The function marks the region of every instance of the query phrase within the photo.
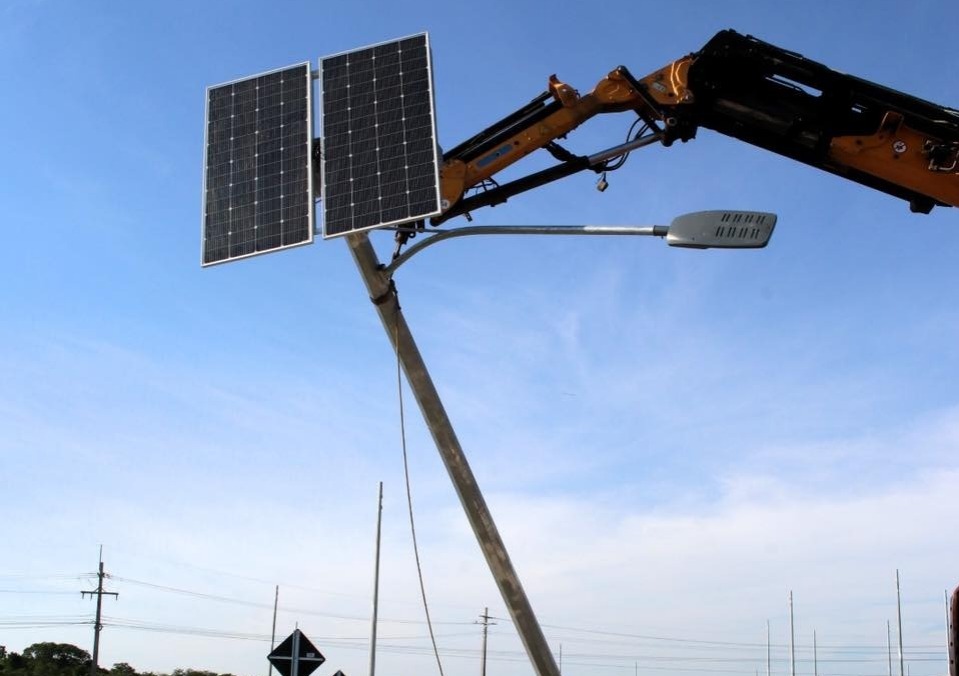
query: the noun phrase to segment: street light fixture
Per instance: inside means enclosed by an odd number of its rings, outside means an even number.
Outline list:
[[[443,240],[468,235],[497,234],[636,235],[664,237],[669,245],[690,248],[760,248],[767,244],[777,218],[770,213],[735,211],[708,211],[681,215],[668,226],[474,226],[435,233],[398,256],[388,265],[381,264],[366,232],[354,233],[347,236],[348,245],[415,397],[477,540],[515,626],[538,676],[559,676],[559,670],[480,489],[400,307],[396,288],[392,278],[397,268],[424,248]]]
[[[584,235],[651,236],[664,237],[668,245],[683,248],[762,248],[767,245],[778,217],[773,213],[749,211],[725,210],[711,210],[684,214],[674,219],[669,226],[658,225],[642,226],[579,225],[560,226],[556,225],[522,226],[503,225],[491,226],[470,226],[449,230],[436,231],[395,257],[383,270],[387,275],[391,275],[403,264],[425,248],[444,240],[467,236],[482,235]]]

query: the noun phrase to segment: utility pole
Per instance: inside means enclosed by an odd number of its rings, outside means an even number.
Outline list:
[[[817,641],[816,632],[814,629],[813,636],[814,660],[814,676],[818,676],[818,662]]]
[[[275,593],[271,639],[271,654],[275,646],[276,625],[278,605],[278,584],[275,587]],[[268,676],[272,676],[273,668],[272,662],[269,662],[269,667]]]
[[[488,628],[490,624],[496,624],[495,622],[491,623],[490,620],[491,618],[488,613],[488,607],[485,607],[483,613],[480,617],[482,621],[483,629],[482,651],[481,666],[481,676],[486,676],[487,651],[488,635]]]
[[[903,649],[902,627],[901,606],[901,599],[899,573],[898,569],[896,569],[897,608],[899,643],[900,676],[905,676]]]
[[[371,625],[370,656],[369,663],[369,676],[374,676],[375,672],[375,662],[377,637],[378,605],[380,567],[381,534],[383,503],[383,482],[379,481],[377,518],[374,575],[373,602]]]
[[[794,624],[793,601],[793,593],[790,589],[789,596],[790,628],[790,665],[791,663],[790,672],[791,676],[796,676],[795,665]]]
[[[946,642],[946,658],[947,666],[950,674],[955,673],[953,662],[953,655],[952,644],[954,640],[951,624],[949,591],[944,589],[945,627],[947,639]]]
[[[105,595],[111,595],[118,598],[118,593],[104,591],[103,586],[103,582],[105,577],[104,566],[102,558],[102,544],[100,550],[98,573],[98,585],[96,590],[92,591],[81,591],[81,596],[91,595],[91,598],[95,595],[97,599],[96,612],[94,628],[94,641],[91,665],[91,676],[98,676],[98,667],[99,645],[100,632],[102,628],[101,618],[102,604],[102,597]]]
[[[888,676],[892,676],[892,661],[891,640],[891,636],[890,623],[888,619],[886,623],[887,633],[887,644],[888,666]]]
[[[770,642],[770,623],[767,618],[766,625],[766,676],[771,676],[771,665]]]

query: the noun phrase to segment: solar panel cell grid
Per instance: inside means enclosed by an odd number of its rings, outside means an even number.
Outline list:
[[[325,235],[332,236],[379,226],[400,224],[439,214],[438,160],[428,43],[425,34],[326,58],[321,61],[323,88],[323,168]]]
[[[208,105],[202,264],[210,264],[312,241],[312,210],[313,200],[310,177],[310,149],[312,134],[310,127],[310,78],[309,63],[208,89]]]

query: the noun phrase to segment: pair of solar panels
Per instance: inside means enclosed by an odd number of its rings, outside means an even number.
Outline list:
[[[323,123],[320,177],[325,238],[421,220],[440,213],[439,162],[428,35],[414,36],[320,59]],[[309,62],[208,88],[207,94],[202,265],[209,265],[312,242],[315,226],[312,79]]]

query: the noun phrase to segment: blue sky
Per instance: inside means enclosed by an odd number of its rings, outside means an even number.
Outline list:
[[[281,585],[280,636],[298,623],[330,659],[326,672],[365,673],[376,485],[386,483],[380,673],[434,670],[418,598],[403,491],[394,359],[344,244],[336,240],[201,271],[199,263],[204,94],[208,85],[413,33],[431,33],[440,143],[449,148],[540,94],[553,72],[585,93],[618,64],[642,75],[702,46],[717,30],[732,27],[858,76],[944,104],[959,105],[959,88],[949,50],[959,15],[954,2],[796,2],[546,3],[58,2],[12,0],[0,6],[0,64],[6,96],[0,110],[5,245],[0,254],[0,504],[4,541],[0,577],[0,643],[15,651],[41,639],[92,645],[90,625],[94,605],[74,592],[89,587],[101,542],[118,601],[108,600],[100,662],[160,671],[189,666],[246,675],[264,673],[274,584]],[[406,313],[552,646],[563,645],[564,673],[745,673],[764,668],[765,621],[771,619],[776,673],[786,674],[787,592],[796,593],[801,675],[811,674],[811,633],[827,651],[819,673],[885,675],[885,621],[895,618],[894,570],[903,572],[904,626],[911,675],[942,675],[942,591],[956,584],[959,451],[957,214],[952,208],[915,216],[898,200],[704,130],[689,144],[638,151],[600,195],[591,175],[576,176],[475,214],[477,224],[665,223],[681,212],[712,208],[768,209],[781,216],[772,244],[762,251],[681,251],[644,239],[469,238],[438,245],[402,268],[396,279]],[[407,418],[418,534],[447,674],[474,673],[479,667],[479,612],[507,616],[426,430],[411,404]],[[566,141],[573,152],[591,153],[621,142],[632,119],[616,116],[586,124]],[[509,621],[500,620],[491,635],[492,664],[501,673],[530,674]],[[391,238],[380,233],[373,242],[387,257]],[[513,175],[547,164],[531,157]]]

